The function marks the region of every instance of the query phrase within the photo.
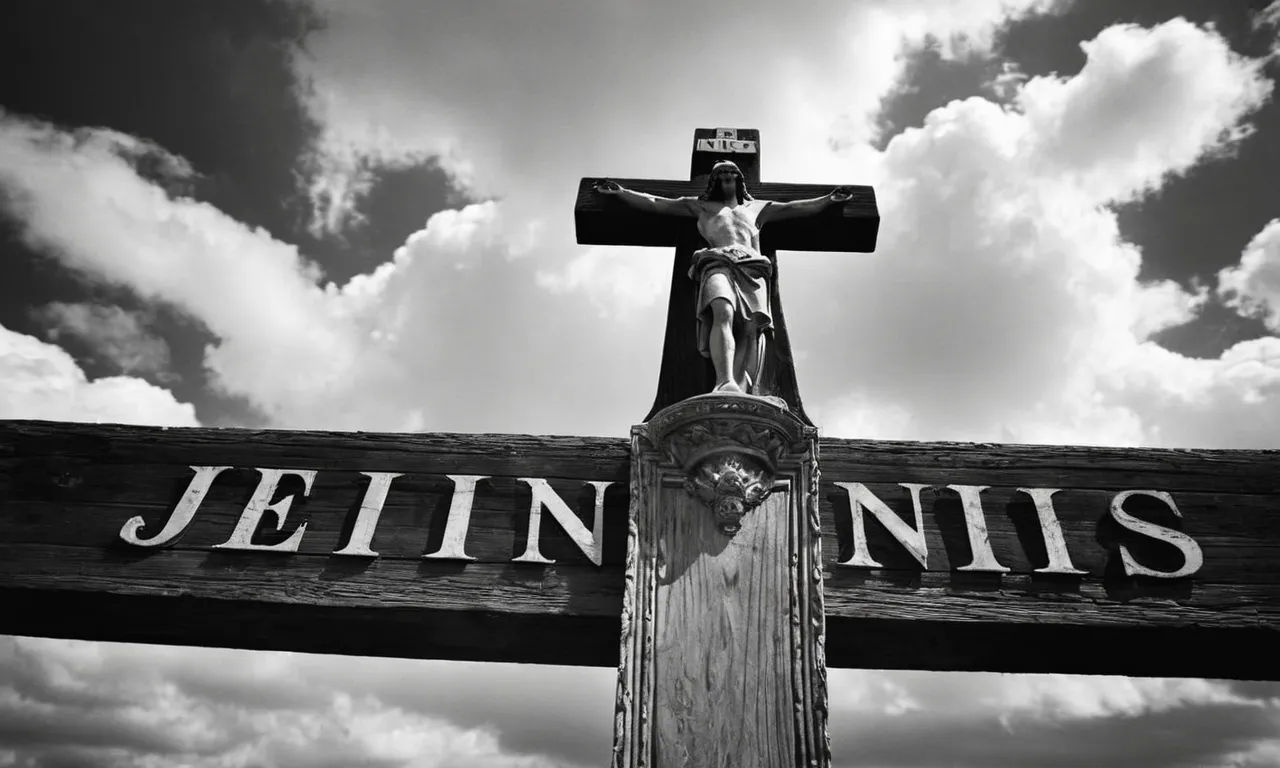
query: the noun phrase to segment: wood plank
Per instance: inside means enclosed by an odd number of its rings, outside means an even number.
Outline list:
[[[399,656],[615,665],[629,470],[626,439],[489,435],[413,435],[158,428],[0,421],[0,632],[150,642],[240,646]],[[1280,451],[1178,451],[1035,446],[900,443],[822,439],[821,515],[828,615],[828,660],[831,666],[1280,677],[1260,661],[1280,636]],[[982,498],[992,551],[1006,575],[955,572],[972,558],[960,503],[950,491],[921,493],[929,569],[924,571],[871,514],[865,519],[868,550],[884,569],[854,569],[836,564],[852,550],[848,496],[836,482],[862,482],[902,520],[915,524],[909,493],[896,483],[989,485]],[[320,469],[306,502],[295,502],[278,542],[306,521],[299,555],[213,551],[229,535],[258,478],[253,466]],[[1144,564],[1173,570],[1182,562],[1173,547],[1120,531],[1107,513],[1112,496],[1125,489],[1168,490],[1183,514],[1180,521],[1158,504],[1131,499],[1126,511],[1187,532],[1203,551],[1204,565],[1190,580],[1126,578],[1116,548],[1124,542]],[[545,477],[587,530],[594,518],[592,480],[615,481],[604,496],[603,567],[593,565],[550,514],[543,511],[539,546],[554,566],[510,562],[526,550],[531,492],[519,477]],[[139,553],[117,539],[125,520],[141,514],[152,533],[162,525],[192,474],[190,464],[236,466],[217,479],[186,533],[172,547]],[[391,487],[373,542],[377,560],[332,556],[345,541],[366,483],[359,471],[403,471]],[[477,488],[466,548],[474,563],[423,561],[440,544],[453,490],[447,474],[490,474]],[[1078,578],[1032,574],[1048,561],[1034,508],[1019,486],[1061,488],[1054,505],[1073,564],[1088,573]],[[1106,654],[1067,652],[1062,639],[1106,649]],[[519,645],[502,626],[518,628]]]
[[[660,491],[660,511],[652,516],[659,555],[652,615],[654,638],[653,729],[655,765],[680,765],[687,755],[717,755],[716,763],[732,765],[785,765],[793,763],[797,737],[792,711],[794,697],[789,626],[790,584],[790,499],[781,493],[768,498],[758,512],[743,519],[743,528],[728,540],[717,528],[707,509],[677,486]],[[688,695],[692,691],[706,691],[706,695]]]
[[[145,558],[144,573],[93,548],[0,546],[0,633],[80,639],[412,658],[617,666],[621,569],[503,567],[489,564],[456,566],[381,559],[362,572],[346,574],[322,557],[293,556],[286,568],[280,557],[237,554],[216,568],[205,568],[211,553],[170,549]],[[1000,590],[955,588],[945,575],[932,574],[916,585],[875,572],[853,585],[846,574],[827,574],[827,665],[837,667],[1280,679],[1273,663],[1280,593],[1275,587],[1201,586],[1194,600],[1110,598],[1100,587],[1082,588],[1079,593],[1037,590],[1032,579],[1022,578]]]
[[[68,546],[0,544],[0,633],[78,639],[393,657],[607,666],[616,664],[622,577],[621,568],[588,569],[511,565],[438,563],[396,557],[344,563],[328,557],[171,549],[139,555],[128,551]]]
[[[1075,593],[1070,587],[1024,576],[1005,577],[999,589],[974,579],[969,588],[959,587],[950,575],[930,573],[915,581],[869,573],[856,586],[831,573],[826,584],[828,666],[861,668],[1223,678],[1227,679],[1280,680],[1280,668],[1274,662],[1276,644],[1280,639],[1280,590],[1275,586],[1197,585],[1191,594],[1144,597],[1110,593],[1099,584],[1084,585]]]
[[[824,472],[865,482],[894,482],[955,483],[1076,488],[1156,488],[1168,491],[1183,490],[1280,495],[1280,450],[1216,450],[1027,445],[945,442],[920,442],[825,439],[820,442]]]
[[[879,214],[873,188],[865,185],[841,185],[850,188],[854,196],[844,204],[803,219],[770,223],[762,229],[762,249],[874,253],[879,226]],[[693,219],[655,215],[638,211],[596,192],[593,188],[604,178],[590,177],[581,180],[574,211],[578,244],[587,245],[630,245],[675,247],[698,237]],[[800,184],[764,182],[748,187],[755,198],[779,201],[792,201],[825,195],[838,185]],[[691,181],[630,179],[612,179],[620,184],[636,191],[667,197],[698,195],[704,191],[704,184]]]

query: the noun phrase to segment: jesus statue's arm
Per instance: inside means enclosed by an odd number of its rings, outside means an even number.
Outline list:
[[[634,208],[652,213],[693,217],[698,215],[698,198],[694,197],[666,198],[626,189],[615,182],[606,180],[601,182],[595,187],[598,192],[615,197]]]
[[[784,202],[772,202],[767,205],[762,212],[758,223],[762,225],[767,222],[807,216],[818,213],[832,205],[843,203],[850,199],[851,194],[847,189],[837,188],[829,194],[821,197],[803,200]]]

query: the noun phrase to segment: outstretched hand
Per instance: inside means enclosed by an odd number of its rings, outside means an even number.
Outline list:
[[[846,187],[837,187],[828,196],[831,201],[835,203],[842,203],[847,201],[852,198],[852,193],[850,189]]]
[[[596,191],[602,194],[611,195],[615,195],[621,192],[621,187],[616,182],[609,180],[603,180],[595,185]]]

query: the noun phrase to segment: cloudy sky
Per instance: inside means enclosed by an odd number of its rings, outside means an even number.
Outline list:
[[[1280,4],[1256,0],[813,0],[804,3],[649,0],[428,1],[9,0],[0,14],[0,417],[176,425],[621,435],[648,411],[656,384],[671,258],[668,250],[575,245],[571,209],[581,176],[684,178],[694,127],[747,126],[762,130],[762,175],[771,181],[874,184],[884,216],[876,254],[782,254],[782,290],[806,409],[827,436],[1184,447],[1280,447],[1280,58]],[[0,638],[0,766],[169,766],[586,767],[605,763],[615,680],[609,670],[408,662]],[[947,766],[1280,766],[1280,686],[1215,681],[839,671],[832,672],[832,729],[837,765],[888,768]]]

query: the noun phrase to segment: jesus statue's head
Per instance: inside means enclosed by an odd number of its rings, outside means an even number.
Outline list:
[[[736,164],[727,160],[723,160],[716,163],[712,168],[708,178],[707,189],[701,197],[706,200],[718,202],[725,202],[731,197],[735,197],[739,205],[746,200],[752,199],[746,188],[743,174]]]

